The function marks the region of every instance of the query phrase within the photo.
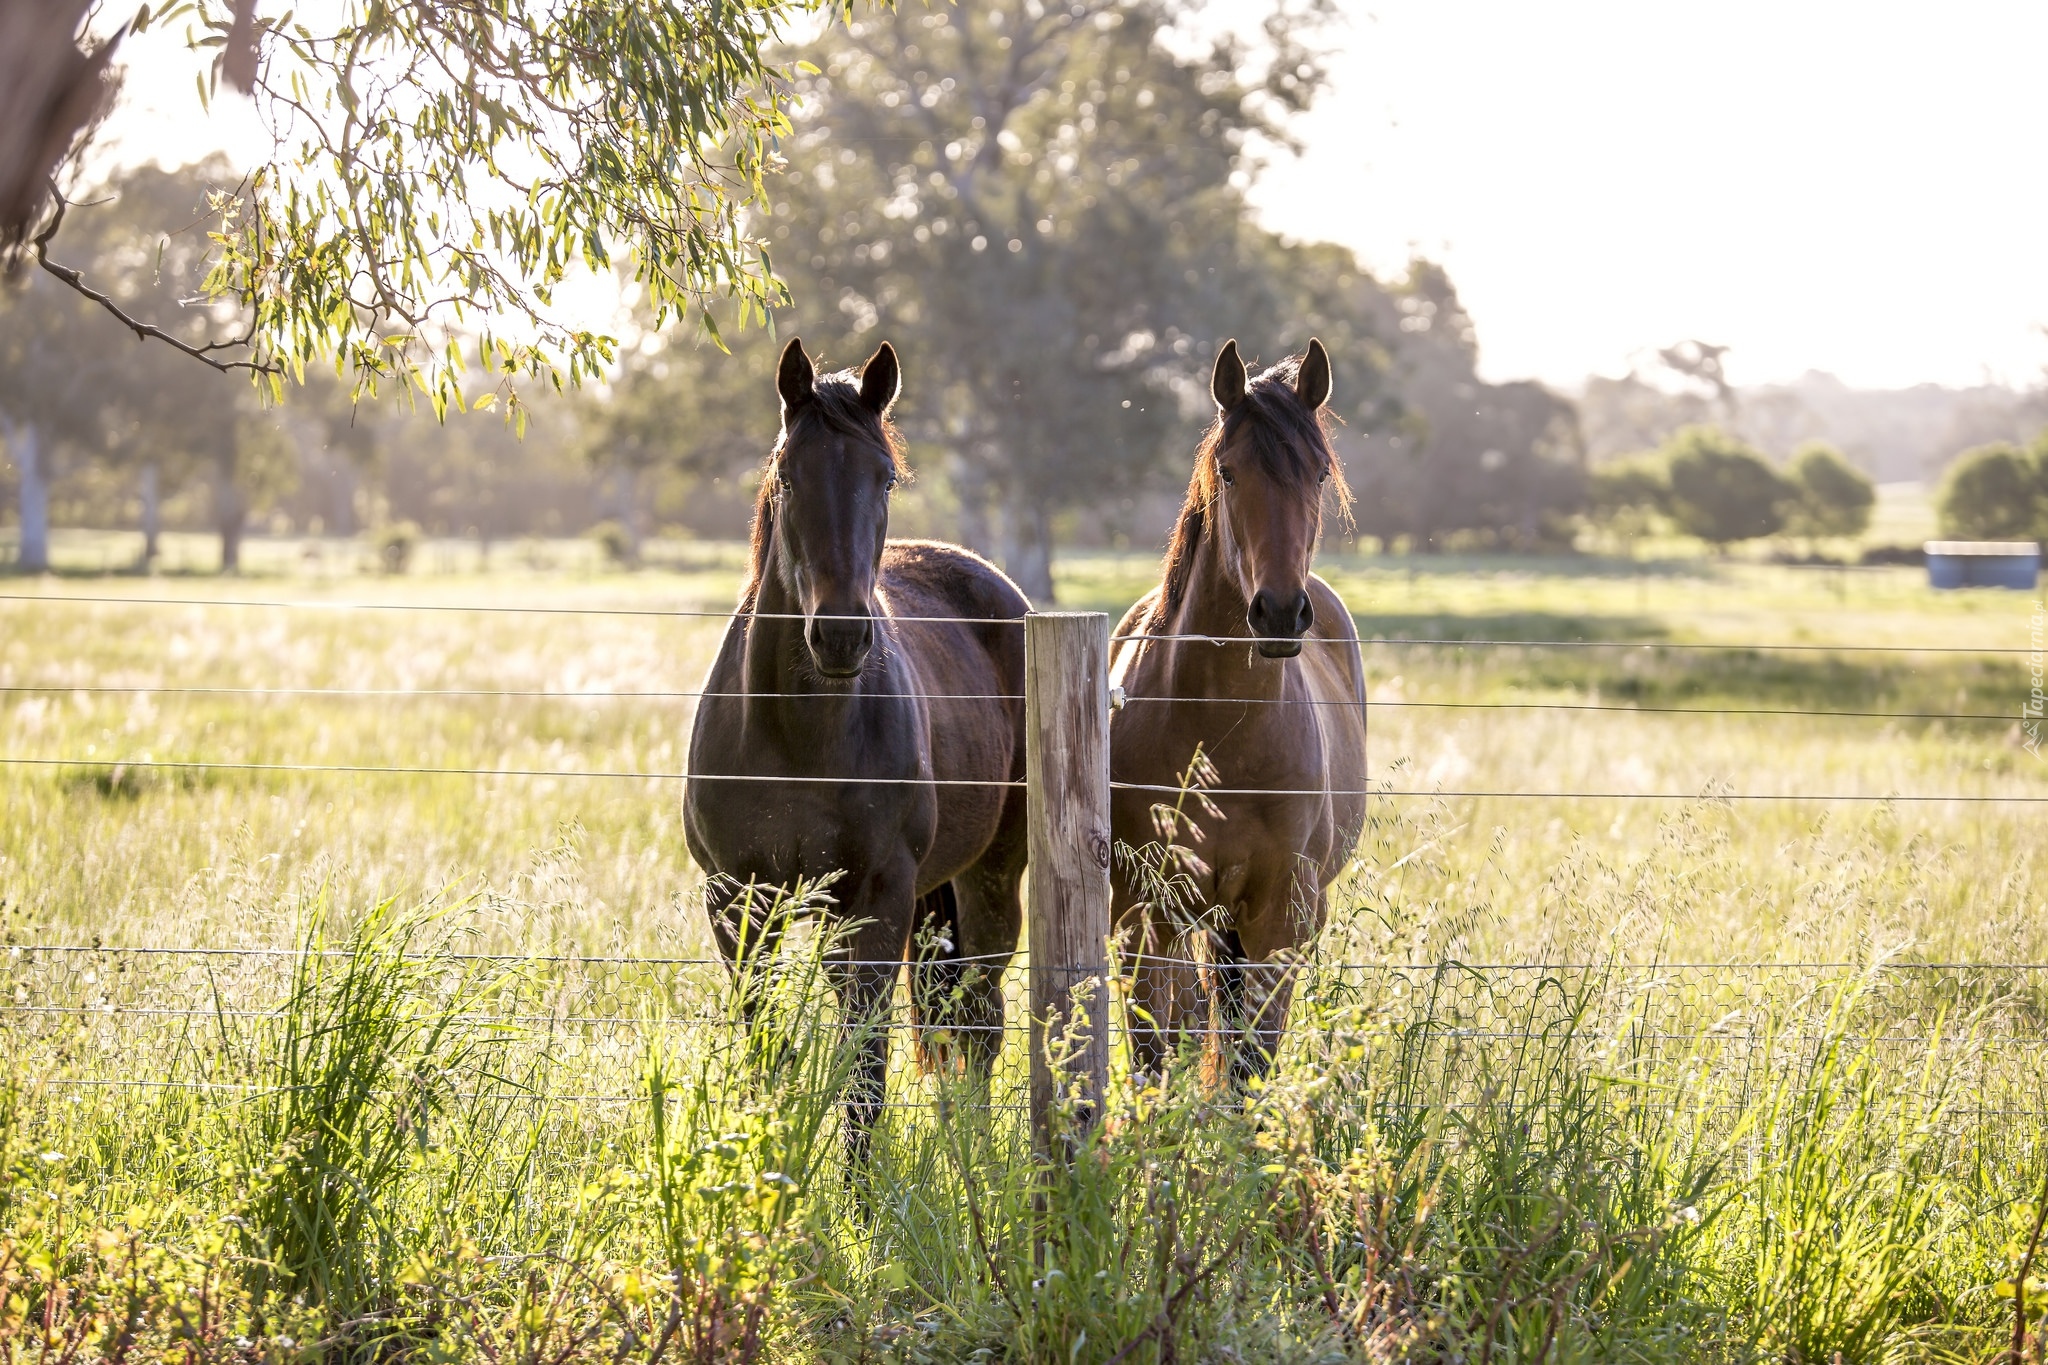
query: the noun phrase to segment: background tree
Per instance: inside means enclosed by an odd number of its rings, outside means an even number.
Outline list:
[[[1652,529],[1659,516],[1668,512],[1671,500],[1669,467],[1659,453],[1645,453],[1592,467],[1587,480],[1587,511],[1593,525],[1620,540],[1632,558],[1636,542]]]
[[[38,446],[45,485],[62,466],[111,478],[142,495],[146,561],[153,556],[156,504],[165,491],[204,480],[225,568],[236,568],[248,512],[289,486],[294,462],[273,415],[262,412],[258,395],[245,380],[197,365],[173,348],[108,329],[102,309],[47,276],[32,276],[0,303],[0,409],[22,438],[14,444]],[[108,298],[126,315],[175,340],[198,346],[222,321],[226,306],[204,300],[202,285],[211,267],[209,229],[218,221],[216,190],[227,170],[217,162],[169,172],[145,166],[120,175],[94,205],[72,211],[69,240]],[[33,505],[24,497],[21,568],[47,567],[46,535],[31,532]]]
[[[1227,327],[1274,358],[1306,340],[1305,318],[1289,317],[1266,266],[1272,239],[1254,226],[1243,196],[1251,134],[1280,135],[1279,117],[1308,101],[1321,70],[1302,40],[1316,14],[1285,14],[1269,30],[1274,55],[1257,70],[1234,44],[1192,50],[1172,29],[1188,7],[1175,3],[1045,5],[1011,0],[967,8],[906,6],[831,27],[806,55],[818,72],[798,83],[789,174],[775,185],[770,236],[794,303],[776,319],[834,365],[859,362],[884,335],[902,349],[907,383],[895,416],[962,538],[997,557],[1034,597],[1048,596],[1055,519],[1078,508],[1115,507],[1151,484],[1172,451],[1185,456],[1201,409],[1200,379]],[[761,338],[737,342],[734,362],[680,347],[629,358],[603,438],[615,453],[687,432],[687,463],[716,464],[731,450],[756,460],[774,426]],[[751,423],[745,437],[733,440],[688,421],[688,415]]]
[[[2002,442],[1977,447],[1960,454],[1946,471],[1936,496],[1937,521],[1944,537],[1975,540],[2048,539],[2048,431],[2028,449]]]
[[[1352,450],[1346,469],[1358,498],[1357,529],[1388,542],[1403,536],[1416,552],[1442,550],[1450,537],[1463,535],[1488,545],[1536,549],[1569,543],[1569,517],[1583,505],[1585,472],[1576,414],[1570,402],[1535,383],[1489,384],[1477,375],[1477,334],[1445,270],[1431,262],[1416,261],[1403,282],[1389,289],[1375,286],[1383,313],[1374,330],[1387,341],[1383,386],[1390,397],[1359,439],[1339,441]]]
[[[657,333],[644,338],[603,400],[580,404],[577,447],[590,468],[612,482],[609,516],[626,539],[629,556],[637,558],[647,512],[655,501],[647,484],[665,472],[691,490],[751,467],[763,457],[780,421],[773,380],[775,351],[771,338],[759,335],[736,339],[730,355],[691,340],[673,341]]]
[[[1875,485],[1869,477],[1849,463],[1838,450],[1825,442],[1813,441],[1801,445],[1793,455],[1786,472],[1797,493],[1788,515],[1786,530],[1806,537],[1848,537],[1861,535],[1870,524],[1876,496]]]
[[[1102,0],[1062,7],[1010,0],[953,10],[906,6],[835,29],[814,59],[821,72],[799,86],[795,170],[776,208],[775,239],[806,243],[786,260],[798,306],[792,323],[850,361],[882,335],[904,338],[907,387],[898,423],[945,465],[965,536],[998,556],[1033,597],[1049,597],[1053,521],[1064,509],[1127,497],[1155,472],[1199,403],[1187,390],[1228,329],[1276,346],[1274,304],[1251,260],[1262,245],[1242,198],[1248,136],[1281,136],[1280,117],[1307,104],[1322,74],[1303,37],[1313,26],[1277,12],[1266,30],[1275,50],[1261,78],[1247,75],[1248,54],[1229,41],[1198,51],[1168,40],[1185,7],[1160,1],[1118,6]]]
[[[47,287],[16,298],[0,323],[0,443],[4,443],[7,471],[14,488],[19,517],[16,567],[29,573],[48,570],[51,486],[60,468],[60,447],[88,445],[97,439],[92,370],[77,362],[92,352],[81,334],[88,330],[99,336],[98,326],[78,301]]]
[[[1732,347],[1691,339],[1657,350],[1658,364],[1699,390],[1717,407],[1723,421],[1731,426],[1736,421],[1739,398],[1738,392],[1725,375],[1725,357]]]
[[[1661,451],[1668,469],[1671,514],[1680,529],[1725,550],[1728,544],[1775,534],[1785,527],[1788,506],[1796,497],[1796,488],[1759,453],[1715,426],[1694,426],[1678,432]]]
[[[1633,371],[1619,379],[1596,375],[1588,378],[1577,403],[1589,455],[1596,462],[1658,447],[1682,427],[1710,423],[1716,416],[1711,395],[1689,387],[1677,390],[1651,382],[1640,373]]]

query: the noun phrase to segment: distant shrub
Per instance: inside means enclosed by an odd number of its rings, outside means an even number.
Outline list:
[[[1781,548],[1773,551],[1765,557],[1767,563],[1782,565],[1812,567],[1841,567],[1853,562],[1842,557],[1814,551],[1800,552]]]
[[[1612,520],[1630,513],[1647,514],[1663,510],[1668,502],[1670,491],[1668,467],[1658,455],[1650,453],[1627,457],[1593,468],[1588,477],[1588,506],[1596,519]]]
[[[595,525],[587,534],[599,547],[607,564],[615,567],[628,568],[637,565],[639,557],[637,540],[629,529],[619,521],[608,519]]]
[[[1861,535],[1869,526],[1876,495],[1874,482],[1833,447],[1819,441],[1803,444],[1793,455],[1787,472],[1797,495],[1789,511],[1787,530],[1809,537]]]
[[[1650,452],[1628,456],[1589,469],[1586,482],[1585,523],[1631,547],[1635,541],[1651,533],[1669,506],[1668,470],[1660,454]]]
[[[417,523],[407,520],[382,527],[373,533],[372,542],[380,569],[389,574],[404,574],[409,571],[423,535]]]
[[[1947,468],[1936,498],[1936,511],[1942,535],[1968,541],[2048,538],[2048,457],[2048,432],[2029,451],[2003,441],[1963,451]]]
[[[1882,545],[1866,548],[1860,556],[1858,562],[1864,565],[1881,566],[1923,566],[1926,561],[1925,547],[1916,545]]]
[[[1670,513],[1681,530],[1720,547],[1736,542],[1772,535],[1785,528],[1788,507],[1797,497],[1797,489],[1759,453],[1736,437],[1709,425],[1682,428],[1662,448],[1670,484]]]

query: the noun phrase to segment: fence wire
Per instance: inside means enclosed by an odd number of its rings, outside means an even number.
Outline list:
[[[878,786],[1021,789],[1029,785],[1023,780],[797,774],[742,774],[639,770],[371,764],[340,764],[105,757],[0,755],[0,767],[106,771],[230,771],[280,774],[622,780],[845,787]],[[1206,797],[1314,798],[1355,797],[1371,800],[1493,799],[1498,800],[1620,800],[1741,803],[1790,802],[1907,804],[2048,804],[2048,794],[1857,792],[1737,792],[1710,788],[1691,791],[1600,790],[1406,789],[1389,784],[1362,788],[1299,788],[1204,786],[1198,790]],[[1112,780],[1109,789],[1175,796],[1194,793],[1195,787]]]
[[[93,685],[53,682],[0,684],[0,695],[167,696],[209,696],[393,700],[458,698],[558,701],[769,700],[844,697],[844,692],[723,692],[694,689],[400,688],[158,684]],[[2013,723],[2014,716],[1996,713],[1862,710],[1783,707],[1692,707],[1523,700],[1470,701],[1371,699],[1368,708],[1452,710],[1540,710],[1610,714],[1798,717]],[[1352,699],[1124,696],[1119,705],[1337,707],[1361,705]],[[1024,701],[1023,694],[987,693],[869,693],[872,698],[926,701]]]
[[[650,608],[438,603],[349,602],[345,601],[132,597],[101,595],[0,593],[0,602],[169,607],[224,607],[253,609],[422,613],[441,612],[482,614],[728,620],[736,615],[732,609],[692,607]],[[1310,635],[1303,644],[1413,647],[1539,649],[1543,648],[1753,652],[1817,652],[1898,654],[2030,655],[2031,647],[1986,645],[1896,645],[1759,642],[1702,642],[1658,640],[1568,640],[1374,636],[1352,641]],[[1257,643],[1251,637],[1135,632],[1112,634],[1109,642],[1172,642],[1243,646]],[[884,619],[899,623],[990,625],[1022,625],[1026,618],[890,616]],[[797,613],[753,613],[755,619],[808,619]]]

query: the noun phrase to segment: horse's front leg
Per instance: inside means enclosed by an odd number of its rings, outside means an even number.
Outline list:
[[[1022,920],[1021,885],[1024,859],[1021,839],[999,839],[977,863],[920,902],[915,948],[919,966],[913,969],[911,1000],[913,1024],[918,1028],[921,1056],[943,1074],[951,1072],[957,1057],[983,1098],[1005,1040],[1004,973],[1018,944]]]
[[[1323,921],[1323,890],[1312,867],[1300,865],[1258,889],[1243,903],[1234,930],[1219,937],[1219,1024],[1233,1083],[1241,1087],[1253,1077],[1267,1075],[1277,1057],[1288,1020],[1296,979]]]
[[[1123,933],[1122,953],[1127,986],[1126,1016],[1135,1082],[1141,1085],[1163,1081],[1169,1060],[1190,1043],[1199,1054],[1205,1033],[1203,998],[1199,972],[1170,917],[1159,908],[1134,904],[1122,910],[1117,921]]]
[[[891,998],[904,956],[914,907],[916,864],[906,854],[884,871],[870,872],[844,901],[839,921],[846,927],[826,966],[838,996],[842,1022],[853,1042],[854,1057],[844,1102],[844,1128],[850,1171],[859,1171],[869,1163],[875,1126],[879,1123],[886,1096]]]
[[[773,964],[779,943],[790,916],[788,896],[784,888],[720,874],[708,879],[703,894],[712,935],[731,973],[749,1046],[756,1054],[755,1061],[771,1071],[787,1052],[791,1042],[783,1030],[764,1038],[760,1029],[772,984]]]

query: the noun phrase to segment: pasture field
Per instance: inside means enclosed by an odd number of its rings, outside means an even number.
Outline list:
[[[800,942],[772,986],[780,1048],[751,1052],[701,920],[678,820],[691,705],[742,568],[736,546],[669,545],[646,572],[606,573],[578,547],[503,549],[483,574],[455,547],[425,546],[412,577],[362,576],[358,556],[254,541],[245,577],[0,579],[0,1040],[10,1059],[0,1110],[0,1329],[21,1357],[179,1349],[194,1359],[781,1360],[1994,1360],[2010,1347],[2021,1266],[2048,1190],[2048,769],[2022,726],[2040,605],[2022,594],[1932,594],[1917,571],[1528,559],[1328,560],[1369,644],[1374,818],[1337,900],[1276,1075],[1240,1102],[1213,1090],[1193,1058],[1162,1086],[1117,1094],[1071,1163],[1034,1160],[1018,1114],[1023,1044],[1014,1037],[989,1093],[901,1057],[874,1169],[843,1171],[830,1099],[843,1041]],[[1099,554],[1059,565],[1061,604],[1120,611],[1149,584],[1149,558]]]

